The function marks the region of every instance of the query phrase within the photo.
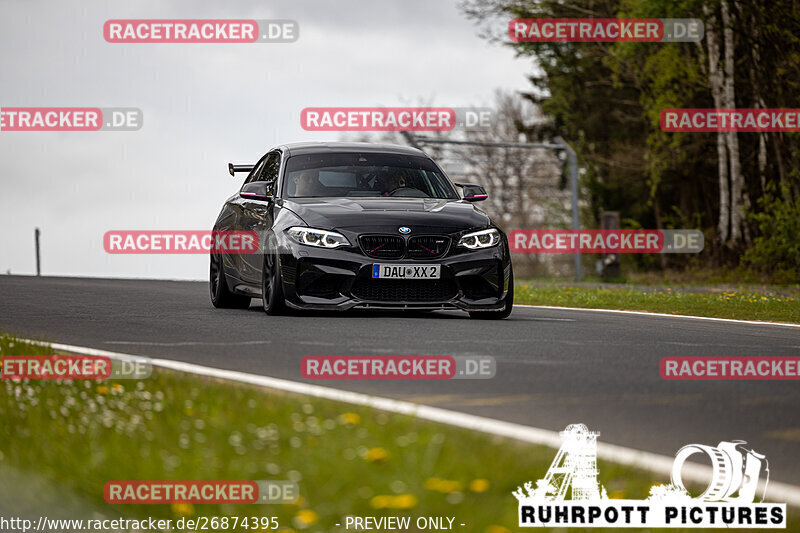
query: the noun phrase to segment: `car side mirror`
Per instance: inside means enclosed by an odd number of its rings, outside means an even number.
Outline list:
[[[269,189],[271,184],[270,182],[258,181],[260,182],[253,182],[245,184],[240,191],[240,197],[249,199],[260,200],[271,200],[272,198],[269,193]]]
[[[462,188],[463,199],[467,201],[473,202],[486,200],[488,198],[488,194],[482,186],[471,184],[463,184],[457,183],[455,184]]]

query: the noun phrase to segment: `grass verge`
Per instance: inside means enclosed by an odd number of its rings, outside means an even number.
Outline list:
[[[800,300],[792,296],[751,290],[710,292],[696,289],[606,287],[589,287],[565,284],[545,284],[533,281],[522,281],[515,288],[515,303],[522,304],[641,311],[732,319],[800,323]]]
[[[107,516],[172,518],[206,516],[276,516],[283,531],[345,531],[334,524],[343,522],[344,516],[453,516],[461,532],[504,533],[517,530],[517,503],[511,492],[520,484],[543,477],[554,456],[555,450],[381,411],[155,368],[151,378],[142,381],[38,380],[5,380],[0,386],[0,468],[34,473],[73,493]],[[302,496],[296,504],[235,506],[223,505],[106,505],[102,488],[107,480],[139,480],[169,480],[232,480],[289,479],[298,482]],[[646,498],[651,485],[668,481],[648,473],[600,460],[600,477],[611,497]],[[5,335],[0,337],[0,355],[51,354],[52,350]],[[17,479],[16,495],[25,494],[24,481]]]

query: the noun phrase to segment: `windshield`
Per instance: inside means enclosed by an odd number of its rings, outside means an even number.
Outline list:
[[[340,197],[403,197],[447,199],[457,199],[458,195],[449,181],[429,158],[421,156],[379,153],[328,153],[292,156],[287,160],[284,187],[285,198]]]

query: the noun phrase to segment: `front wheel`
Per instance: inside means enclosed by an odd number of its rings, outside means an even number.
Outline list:
[[[507,318],[512,313],[514,294],[514,282],[513,271],[511,271],[509,279],[509,286],[506,297],[504,298],[505,308],[499,311],[473,311],[469,312],[470,318],[475,319],[483,319],[494,320]]]
[[[217,254],[211,254],[210,259],[210,293],[213,306],[217,308],[234,308],[245,309],[249,307],[251,302],[251,298],[246,296],[235,294],[228,288],[221,256]]]
[[[263,308],[266,313],[273,316],[282,315],[287,313],[284,294],[278,254],[270,252],[265,255],[265,259],[262,274],[262,296]]]

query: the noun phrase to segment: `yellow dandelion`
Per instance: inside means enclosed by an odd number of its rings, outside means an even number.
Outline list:
[[[617,491],[613,491],[608,494],[609,499],[624,499],[624,492],[620,490],[615,490]]]
[[[418,502],[417,497],[412,494],[402,494],[391,497],[388,503],[388,506],[393,509],[410,509],[416,506]]]
[[[348,412],[340,415],[339,420],[341,424],[357,425],[361,422],[361,417],[356,413]]]
[[[368,450],[364,456],[364,459],[369,462],[377,463],[381,463],[386,462],[389,458],[389,452],[385,449],[381,447],[376,447]]]
[[[429,490],[437,490],[438,485],[441,480],[438,478],[427,478],[424,483],[424,487]]]
[[[393,496],[387,495],[376,495],[370,499],[370,506],[375,509],[383,509],[388,507],[391,500]]]
[[[457,481],[435,478],[427,478],[424,484],[426,489],[443,493],[448,494],[453,492],[457,492],[461,490],[461,483]]]
[[[456,481],[444,480],[441,488],[441,492],[448,493],[457,492],[461,491],[462,486],[460,482]]]
[[[484,531],[484,533],[510,533],[509,529],[503,526],[493,524],[493,525],[488,526]]]
[[[470,482],[469,488],[472,492],[479,493],[485,492],[489,488],[490,484],[488,480],[483,478],[477,478]]]
[[[124,388],[122,384],[117,383],[113,385],[112,388],[115,392],[124,392]]]
[[[109,389],[107,386],[101,385],[99,386],[97,386],[96,391],[100,394],[109,394]]]
[[[294,516],[294,521],[299,528],[303,528],[313,524],[318,521],[318,515],[315,511],[308,509],[302,509]]]
[[[187,516],[191,516],[195,514],[194,505],[187,503],[171,503],[171,509],[175,514],[180,515]]]

